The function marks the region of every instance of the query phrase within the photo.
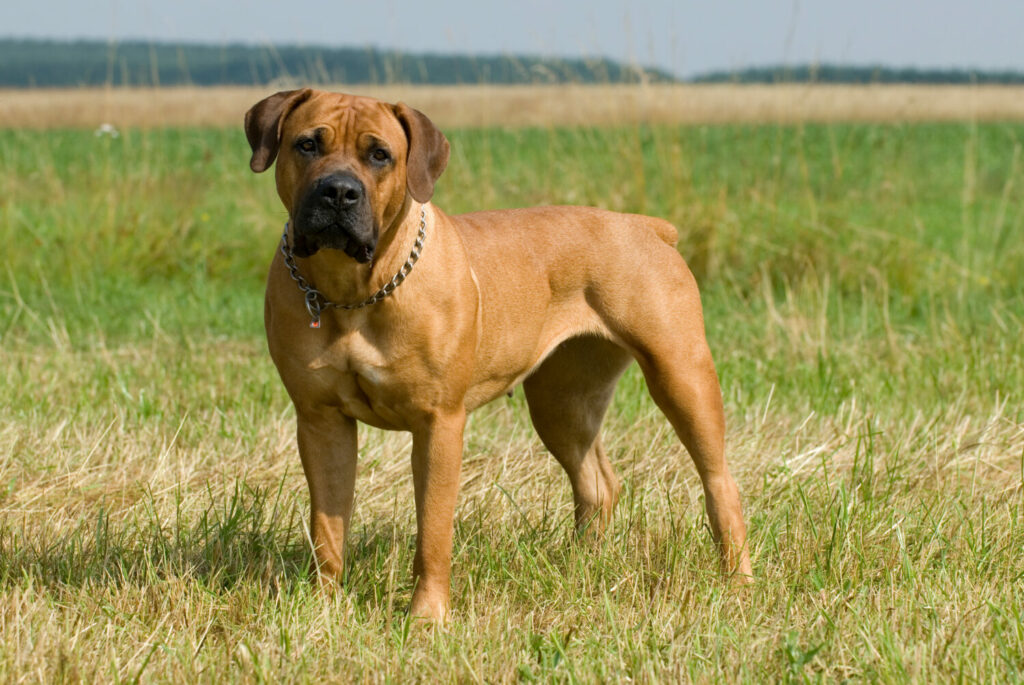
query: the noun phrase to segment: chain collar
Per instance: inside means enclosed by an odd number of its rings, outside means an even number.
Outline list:
[[[288,226],[287,222],[281,240],[281,251],[290,275],[304,294],[306,307],[311,319],[309,328],[321,328],[320,314],[324,309],[331,308],[354,310],[372,305],[390,296],[406,278],[419,258],[425,240],[426,218],[425,208],[421,206],[421,217],[418,234],[409,257],[399,270],[385,285],[372,295],[359,303],[351,304],[336,303],[329,300],[300,274],[287,238]]]

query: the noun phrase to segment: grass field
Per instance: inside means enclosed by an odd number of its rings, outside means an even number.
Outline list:
[[[731,593],[718,577],[699,481],[634,369],[623,379],[605,427],[606,445],[626,488],[611,532],[597,548],[574,544],[569,484],[532,432],[521,396],[485,407],[469,423],[457,520],[452,624],[435,630],[408,621],[414,524],[407,435],[364,430],[347,579],[336,596],[320,596],[308,585],[307,496],[293,440],[294,415],[266,353],[262,330],[262,283],[284,219],[269,176],[252,176],[241,128],[128,129],[115,139],[85,130],[0,130],[0,634],[0,681],[617,681],[736,680],[1021,681],[1024,677],[1024,279],[1024,126],[1015,124],[878,124],[658,126],[449,130],[454,154],[434,201],[449,211],[573,202],[663,216],[681,228],[680,250],[698,275],[727,408],[729,457],[745,500],[756,581],[748,591]]]
[[[392,102],[401,100],[430,114],[433,121],[444,129],[504,126],[617,126],[643,124],[976,121],[1024,121],[1024,86],[901,85],[885,84],[862,86],[827,84],[711,84],[589,85],[561,84],[518,86],[337,86],[338,90],[372,96]],[[248,87],[108,88],[0,90],[0,128],[96,127],[106,122],[120,127],[191,126],[237,126],[244,111],[272,90],[292,87],[282,83],[279,88]]]

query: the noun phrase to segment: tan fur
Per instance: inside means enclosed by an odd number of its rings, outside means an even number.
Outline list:
[[[638,361],[656,401],[691,454],[704,486],[707,510],[726,573],[745,581],[751,574],[739,495],[724,458],[724,422],[720,389],[705,335],[699,295],[694,279],[675,248],[676,230],[664,220],[579,207],[544,207],[449,216],[429,203],[429,195],[447,160],[447,141],[420,112],[370,99],[306,90],[280,93],[256,105],[246,117],[255,170],[266,168],[277,155],[277,192],[293,217],[300,197],[319,178],[333,171],[351,172],[362,181],[381,232],[373,260],[363,265],[336,249],[324,249],[297,263],[302,274],[333,302],[358,302],[386,283],[408,257],[418,229],[421,206],[427,211],[426,243],[420,259],[405,282],[387,299],[356,311],[325,310],[321,329],[311,329],[302,294],[277,253],[267,283],[265,318],[270,352],[297,410],[299,450],[311,495],[311,528],[320,578],[325,582],[340,576],[353,498],[357,446],[355,421],[412,433],[418,535],[414,569],[416,581],[411,612],[440,620],[448,614],[453,519],[458,488],[466,413],[522,384],[540,437],[567,472],[572,483],[578,528],[600,531],[610,520],[620,487],[597,435],[617,379],[632,360]],[[384,172],[366,164],[364,140],[369,136],[386,141],[394,154],[394,165]],[[298,136],[315,128],[326,132],[316,159],[305,159],[293,147]]]

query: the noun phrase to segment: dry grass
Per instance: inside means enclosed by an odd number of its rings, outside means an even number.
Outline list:
[[[897,85],[849,86],[809,85],[663,85],[630,86],[606,85],[602,86],[428,86],[336,87],[392,101],[403,100],[426,112],[442,127],[617,125],[638,123],[815,122],[955,121],[1024,121],[1024,86],[919,86]],[[96,127],[105,122],[124,127],[199,126],[238,126],[245,111],[274,88],[227,87],[219,88],[0,90],[0,128]]]
[[[851,399],[830,416],[779,416],[767,398],[760,406],[732,407],[731,458],[753,525],[752,549],[759,580],[745,600],[723,594],[713,578],[713,553],[702,528],[701,484],[654,406],[628,407],[640,380],[631,375],[607,425],[608,446],[627,488],[609,544],[591,553],[568,544],[571,501],[566,479],[529,428],[521,398],[487,407],[470,422],[459,507],[454,588],[457,618],[445,631],[411,630],[405,618],[413,516],[407,435],[364,430],[350,577],[343,593],[319,598],[302,582],[305,486],[293,449],[294,418],[277,392],[271,407],[229,412],[202,408],[173,423],[142,421],[126,403],[75,421],[65,415],[1,424],[0,453],[10,487],[3,501],[0,543],[5,554],[0,623],[8,648],[0,651],[0,680],[34,682],[150,679],[171,682],[298,680],[369,682],[416,679],[476,682],[638,680],[663,681],[754,680],[809,677],[933,681],[957,676],[993,680],[1022,667],[1012,660],[1020,598],[1010,550],[1019,544],[1020,455],[1024,433],[1002,404],[977,417],[958,404],[930,416],[874,415],[864,398]],[[52,350],[18,355],[25,374],[43,379],[43,391],[70,405],[58,382],[45,382],[54,369],[88,377],[94,355]],[[226,367],[263,368],[261,343],[195,347],[196,356]],[[128,348],[116,364],[146,372],[148,357]]]

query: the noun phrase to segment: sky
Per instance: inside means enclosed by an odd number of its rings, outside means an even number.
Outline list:
[[[345,47],[373,46],[415,52],[605,57],[665,69],[678,76],[687,77],[716,70],[734,70],[752,66],[810,64],[879,65],[898,67],[1024,70],[1024,3],[1020,0],[647,0],[517,0],[508,3],[483,0],[333,0],[329,2],[302,0],[94,0],[8,0],[0,4],[0,36],[118,40],[184,41],[209,43],[294,44]]]

